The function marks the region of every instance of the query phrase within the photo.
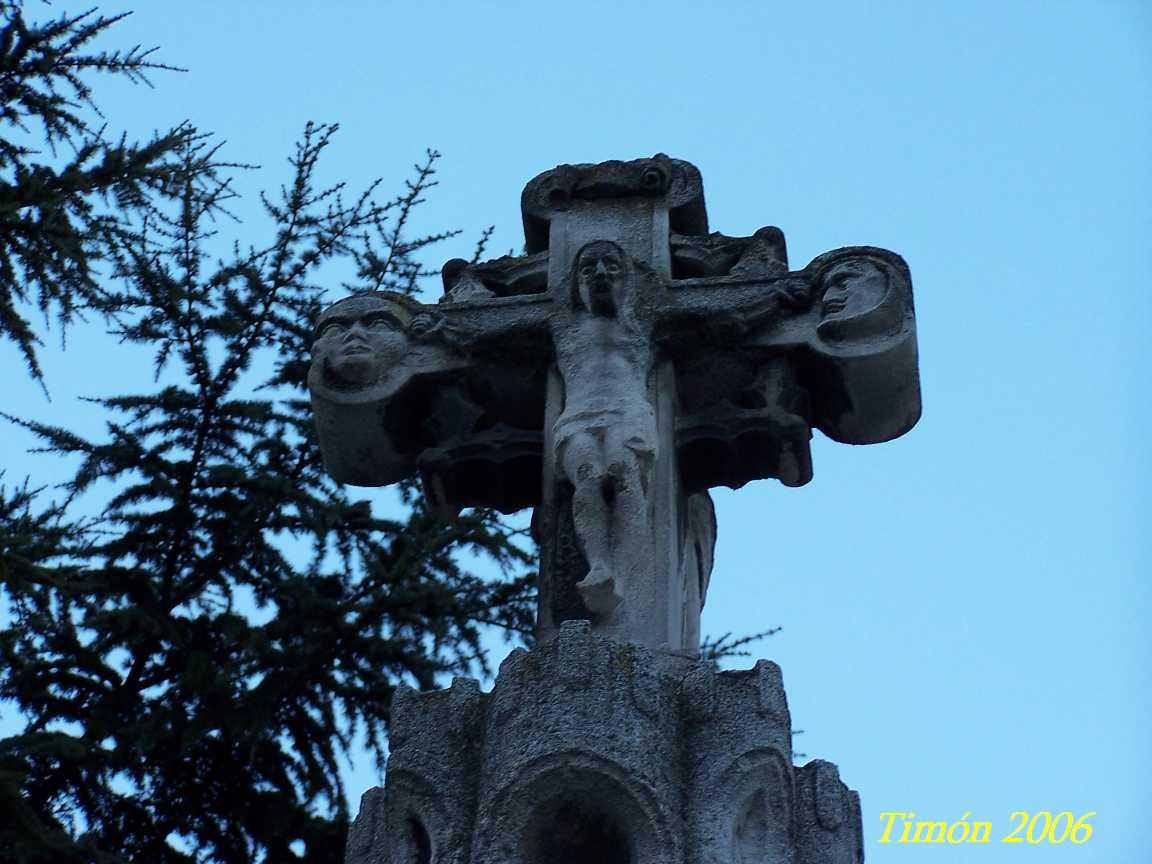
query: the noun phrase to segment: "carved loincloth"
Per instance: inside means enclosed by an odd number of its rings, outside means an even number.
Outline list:
[[[638,457],[651,457],[657,450],[657,435],[655,411],[646,400],[616,400],[609,404],[606,400],[596,400],[600,403],[572,410],[566,408],[553,425],[553,439],[557,454],[562,459],[566,444],[579,434],[591,434],[603,444],[608,430],[625,430],[627,434],[622,443]]]

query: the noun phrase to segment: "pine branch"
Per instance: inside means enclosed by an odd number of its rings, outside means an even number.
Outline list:
[[[0,336],[15,343],[31,376],[43,384],[43,373],[36,353],[43,340],[26,314],[32,305],[47,323],[53,316],[62,333],[87,309],[108,317],[116,312],[116,300],[99,279],[101,264],[117,257],[116,247],[138,237],[138,222],[157,200],[172,197],[174,179],[191,175],[179,158],[190,151],[202,151],[194,170],[195,183],[210,188],[221,166],[202,147],[204,136],[185,124],[140,143],[107,139],[104,126],[93,126],[86,117],[100,117],[87,76],[105,72],[148,85],[148,71],[177,69],[151,59],[154,50],[91,51],[89,44],[126,16],[104,17],[90,11],[34,25],[25,21],[19,2],[0,6]],[[20,140],[33,138],[37,127],[51,154],[48,159]]]
[[[714,663],[718,663],[722,660],[729,658],[751,656],[751,652],[743,649],[748,645],[772,636],[781,631],[783,627],[775,627],[767,630],[737,638],[730,631],[717,638],[707,637],[702,640],[700,647],[700,659]]]

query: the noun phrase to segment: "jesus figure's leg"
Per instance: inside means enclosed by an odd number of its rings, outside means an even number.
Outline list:
[[[577,483],[573,511],[580,532],[580,515],[595,514],[595,528],[591,527],[585,548],[591,565],[588,576],[577,585],[586,607],[602,615],[608,614],[620,604],[629,585],[642,584],[642,570],[650,564],[649,540],[651,535],[648,495],[654,452],[650,436],[620,424],[606,429],[597,439],[596,471],[588,473],[585,484]],[[601,549],[603,569],[592,561],[591,546]],[[575,466],[578,474],[583,466]]]
[[[612,518],[615,504],[605,463],[602,435],[599,431],[577,432],[561,446],[560,459],[563,472],[573,485],[572,512],[577,536],[589,565],[589,574],[577,585],[586,608],[598,615],[608,615],[621,600],[615,593]]]

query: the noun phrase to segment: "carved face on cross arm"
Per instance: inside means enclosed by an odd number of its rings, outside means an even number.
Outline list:
[[[876,265],[864,259],[855,259],[833,266],[825,276],[825,287],[821,308],[823,321],[846,321],[863,315],[880,306],[888,289],[888,276]]]
[[[899,330],[903,318],[906,287],[895,275],[893,268],[885,262],[869,257],[858,255],[835,262],[826,270],[820,280],[820,305],[821,319],[816,331],[825,339],[842,342],[873,338]]]
[[[578,254],[576,265],[576,299],[589,312],[599,315],[615,315],[621,304],[626,278],[624,253],[616,244],[606,241],[597,241],[584,246]]]
[[[403,329],[407,311],[397,303],[383,296],[361,295],[336,304],[324,312],[316,328],[317,335],[313,347],[314,362],[321,364],[325,383],[340,389],[359,389],[367,387],[384,377],[390,369],[402,360],[408,349],[408,341]]]

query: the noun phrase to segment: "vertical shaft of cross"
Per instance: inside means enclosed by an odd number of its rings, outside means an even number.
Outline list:
[[[537,638],[552,638],[563,619],[592,618],[600,632],[657,647],[685,649],[682,590],[669,590],[669,580],[679,580],[682,572],[680,518],[683,501],[675,457],[675,387],[671,362],[658,356],[651,337],[652,310],[670,273],[668,205],[660,198],[615,197],[574,201],[554,214],[549,224],[549,280],[556,308],[552,333],[556,348],[556,367],[550,375],[545,424],[543,491],[537,520],[541,550],[541,591]],[[621,292],[614,307],[600,315],[581,307],[580,286],[600,274],[607,285],[607,268],[623,269],[614,282]],[[603,245],[607,254],[582,260],[582,251]],[[609,243],[623,253],[614,257]]]

